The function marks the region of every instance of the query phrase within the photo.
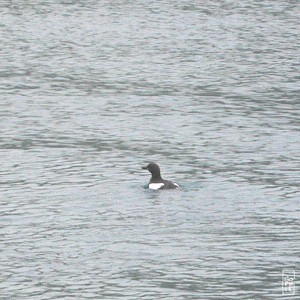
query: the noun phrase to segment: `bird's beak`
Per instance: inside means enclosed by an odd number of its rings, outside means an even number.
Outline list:
[[[142,167],[142,169],[147,170],[147,166],[143,166],[145,167]]]

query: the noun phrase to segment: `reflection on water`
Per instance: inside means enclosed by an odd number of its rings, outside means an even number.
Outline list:
[[[79,1],[37,3],[30,1],[3,1],[0,5],[0,30],[2,38],[0,76],[1,99],[0,110],[0,238],[3,246],[0,255],[0,295],[6,299],[142,299],[275,299],[281,297],[281,273],[284,268],[299,270],[299,131],[298,19],[299,5],[294,1],[276,3],[251,1],[246,3],[207,1],[171,1],[139,3],[102,1]],[[149,161],[157,161],[161,166],[163,176],[180,183],[181,189],[174,191],[153,192],[144,188],[150,177],[139,168]]]

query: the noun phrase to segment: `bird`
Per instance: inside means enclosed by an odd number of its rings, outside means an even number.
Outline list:
[[[149,189],[157,190],[164,189],[174,189],[180,186],[176,183],[171,182],[173,181],[162,179],[159,166],[155,163],[152,162],[145,166],[141,169],[148,170],[152,175],[151,179],[148,185]]]

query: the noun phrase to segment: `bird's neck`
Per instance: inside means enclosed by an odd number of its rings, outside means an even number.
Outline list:
[[[162,180],[162,178],[160,174],[157,174],[153,175],[152,173],[151,181],[153,182],[157,182]]]

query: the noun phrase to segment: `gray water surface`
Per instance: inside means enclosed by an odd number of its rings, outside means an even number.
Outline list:
[[[300,138],[299,131],[300,111],[299,40],[300,1],[95,1],[5,1],[0,2],[0,199],[0,299],[282,299],[282,270],[289,269],[296,271],[295,299],[299,294]],[[169,191],[151,191],[145,188],[151,175],[140,167],[153,160],[161,166],[163,177],[178,182],[181,189]]]

